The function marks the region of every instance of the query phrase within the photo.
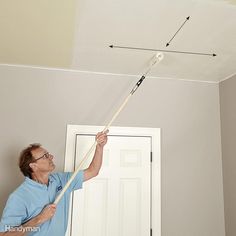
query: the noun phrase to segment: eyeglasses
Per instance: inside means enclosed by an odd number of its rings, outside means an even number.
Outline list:
[[[53,155],[48,152],[47,152],[40,157],[34,160],[35,162],[39,160],[40,159],[48,159],[53,156]]]

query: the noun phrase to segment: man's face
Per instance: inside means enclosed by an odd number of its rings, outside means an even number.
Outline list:
[[[55,168],[55,164],[53,162],[53,155],[52,155],[46,150],[42,147],[40,147],[36,149],[32,151],[31,150],[32,155],[35,160],[35,162],[33,162],[34,166],[33,170],[35,171],[33,172],[50,172],[54,170]]]

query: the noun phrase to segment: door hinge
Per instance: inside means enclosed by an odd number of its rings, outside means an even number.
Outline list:
[[[153,154],[154,153],[150,152],[150,159],[151,163],[153,159]]]

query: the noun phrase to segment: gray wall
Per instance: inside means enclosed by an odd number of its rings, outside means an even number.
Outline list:
[[[145,81],[113,125],[119,126],[162,127],[162,236],[225,236],[224,220],[220,127],[219,94],[218,84],[159,79],[152,78]],[[8,195],[22,180],[16,164],[19,151],[29,143],[40,142],[56,156],[57,170],[63,170],[64,160],[66,125],[70,124],[103,125],[110,119],[114,111],[127,95],[137,79],[133,77],[44,70],[0,66],[0,128],[1,132],[0,153],[1,162],[0,171],[0,210],[2,210]]]
[[[221,121],[222,145],[223,174],[224,186],[225,214],[225,218],[226,236],[236,236],[236,183],[235,185],[236,177],[236,155],[235,157],[236,149],[236,95],[236,76],[229,79],[220,83],[220,99]]]

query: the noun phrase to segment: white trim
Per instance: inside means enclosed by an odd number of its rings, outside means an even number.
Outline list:
[[[152,166],[152,221],[151,223],[152,227],[152,236],[161,236],[161,143],[160,145],[161,139],[161,132],[160,128],[151,128],[129,127],[113,127],[115,126],[109,128],[109,135],[120,135],[124,136],[125,135],[136,136],[151,137],[152,152],[153,157]],[[105,127],[101,126],[97,126],[75,125],[67,125],[67,130],[65,160],[65,165],[64,170],[69,171],[73,170],[74,164],[74,153],[76,142],[76,138],[75,138],[77,134],[95,134],[100,131]],[[70,221],[68,224],[68,228],[70,228]]]
[[[101,72],[91,71],[81,70],[69,69],[61,68],[45,67],[29,65],[11,64],[1,64],[0,62],[0,66],[15,67],[33,69],[47,70],[56,71],[68,72],[79,73],[94,74],[98,75],[113,76],[119,76],[134,77],[136,78],[141,76],[141,74],[136,74],[138,75],[132,74],[123,74],[115,73]],[[221,81],[216,81],[198,80],[191,79],[177,78],[164,77],[148,76],[147,74],[146,78],[164,80],[174,80],[188,82],[207,83],[213,84],[217,84]]]
[[[231,79],[234,75],[235,77],[236,73],[234,73],[230,75],[219,81],[219,83],[220,83],[226,80]]]

